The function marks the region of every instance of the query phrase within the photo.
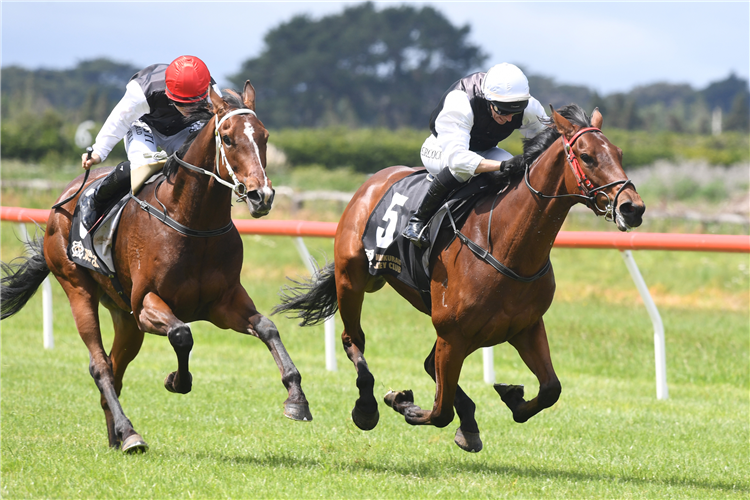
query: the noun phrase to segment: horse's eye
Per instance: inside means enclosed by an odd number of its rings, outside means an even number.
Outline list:
[[[593,160],[588,154],[584,153],[583,152],[580,156],[581,160],[588,164],[591,164]]]
[[[224,144],[229,147],[230,145],[231,147],[232,143],[230,138],[228,135],[224,135],[222,138]]]

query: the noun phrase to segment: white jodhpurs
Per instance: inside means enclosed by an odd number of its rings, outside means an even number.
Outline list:
[[[455,169],[451,166],[445,164],[442,158],[442,150],[436,137],[432,134],[424,141],[420,154],[423,164],[432,175],[435,175],[443,169],[448,167],[455,178],[462,182],[468,181],[475,173],[459,169]],[[503,161],[511,159],[514,156],[499,147],[494,147],[483,151],[475,151],[475,153],[484,158],[499,161]]]

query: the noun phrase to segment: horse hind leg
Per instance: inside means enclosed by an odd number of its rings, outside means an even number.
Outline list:
[[[365,346],[365,335],[361,327],[361,310],[368,279],[364,275],[360,276],[350,267],[348,273],[340,273],[338,264],[336,268],[337,273],[336,281],[339,311],[344,327],[341,337],[343,346],[347,356],[354,365],[357,374],[356,385],[360,394],[351,413],[353,421],[358,428],[367,431],[375,428],[379,420],[378,404],[374,394],[374,377],[370,371],[364,356]],[[361,269],[366,272],[367,266],[361,266],[356,270]]]
[[[137,356],[143,343],[144,335],[138,328],[132,315],[118,308],[115,304],[110,305],[103,301],[110,308],[115,334],[112,349],[109,357],[111,361],[113,376],[113,382],[116,393],[119,399],[122,390],[124,373],[130,362]],[[148,451],[148,445],[140,435],[136,433],[126,438],[122,443],[122,451],[128,453]],[[109,410],[106,400],[102,397],[102,405],[106,416]],[[108,416],[108,428],[110,420]]]
[[[554,371],[550,356],[549,347],[543,322],[541,318],[538,323],[520,333],[509,341],[515,348],[527,366],[536,376],[540,384],[538,396],[528,401],[524,400],[524,387],[519,385],[495,384],[495,389],[512,412],[514,420],[519,423],[523,423],[544,409],[552,406],[558,400],[561,393],[561,385]]]
[[[68,297],[79,334],[89,351],[90,358],[89,371],[101,395],[101,402],[107,424],[109,445],[114,448],[119,448],[122,443],[125,451],[133,447],[133,443],[143,441],[139,434],[135,431],[130,420],[126,417],[119,401],[119,392],[116,388],[116,383],[111,359],[105,352],[102,341],[98,313],[98,304],[95,293],[96,285],[91,277],[80,271],[75,284],[63,278],[59,279]]]

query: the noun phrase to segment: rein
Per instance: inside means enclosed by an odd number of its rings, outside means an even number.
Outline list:
[[[604,215],[606,221],[613,221],[618,198],[623,190],[629,186],[635,187],[631,179],[626,179],[615,181],[596,187],[586,175],[579,163],[578,159],[572,151],[572,147],[579,137],[590,132],[597,132],[602,133],[600,129],[593,127],[587,127],[579,130],[568,142],[563,133],[561,137],[567,161],[576,179],[580,194],[572,193],[557,195],[545,195],[531,186],[529,179],[530,164],[525,167],[524,180],[529,190],[541,199],[551,199],[569,197],[576,197],[584,200],[593,207],[597,215]],[[613,200],[601,190],[621,184]],[[605,208],[601,210],[596,202],[599,195],[603,195],[607,200]]]
[[[238,179],[226,157],[223,144],[219,134],[219,128],[230,117],[241,114],[251,114],[257,117],[255,112],[246,108],[239,108],[228,113],[217,122],[215,128],[216,158],[214,171],[209,171],[186,162],[177,156],[176,152],[171,155],[178,164],[192,171],[212,177],[219,183],[231,189],[238,197],[238,203],[247,197],[247,188]],[[202,231],[192,229],[178,222],[167,214],[166,206],[156,196],[158,185],[153,193],[163,210],[158,209],[144,200],[139,199],[131,192],[130,197],[146,212],[178,232],[187,236],[200,237],[212,237],[222,235],[232,230],[235,226],[231,220],[227,225],[219,229]],[[221,159],[233,183],[224,180],[218,175]],[[159,152],[152,155],[156,159],[168,159],[167,154]]]

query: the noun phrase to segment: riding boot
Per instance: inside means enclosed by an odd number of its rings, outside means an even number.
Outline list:
[[[117,196],[123,196],[130,188],[130,161],[124,161],[117,165],[102,181],[98,186],[92,196],[84,196],[80,203],[81,213],[81,221],[83,225],[87,230],[91,229],[98,219],[102,210],[106,208],[113,199]]]
[[[402,233],[403,237],[409,240],[416,246],[420,248],[429,243],[427,236],[422,234],[422,232],[426,223],[443,203],[446,195],[462,184],[450,171],[447,167],[433,177],[431,184],[425,196],[416,211],[410,219]]]

